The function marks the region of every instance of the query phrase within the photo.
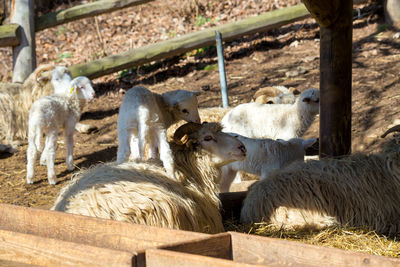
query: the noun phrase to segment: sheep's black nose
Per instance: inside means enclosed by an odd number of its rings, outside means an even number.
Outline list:
[[[239,150],[245,154],[246,154],[247,151],[244,145],[240,145],[238,148]]]

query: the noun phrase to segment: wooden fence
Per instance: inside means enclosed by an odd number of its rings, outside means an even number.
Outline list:
[[[135,266],[162,267],[182,266],[193,267],[207,266],[226,267],[275,266],[292,266],[296,265],[307,266],[400,266],[400,259],[344,251],[339,249],[327,248],[304,244],[297,242],[230,232],[212,235],[185,231],[181,231],[120,222],[58,212],[4,204],[0,204],[0,265],[15,266]]]
[[[270,12],[254,17],[208,29],[135,49],[119,54],[106,57],[90,62],[78,64],[70,67],[73,77],[82,75],[94,78],[132,67],[178,55],[194,49],[204,47],[215,43],[215,30],[221,32],[224,40],[232,40],[242,36],[269,30],[311,16],[303,4]],[[0,46],[14,46],[13,71],[13,82],[22,82],[35,69],[35,40],[34,32],[39,31],[65,23],[137,5],[148,3],[154,0],[102,0],[43,15],[33,20],[34,15],[27,6],[32,5],[33,0],[13,0],[13,8],[12,13],[19,15],[11,17],[14,24],[0,26]]]

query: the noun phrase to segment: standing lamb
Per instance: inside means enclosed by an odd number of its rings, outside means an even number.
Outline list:
[[[241,221],[247,223],[265,221],[284,229],[291,229],[312,228],[321,229],[337,224],[347,225],[351,227],[369,227],[383,234],[398,234],[400,230],[400,146],[398,140],[392,138],[381,153],[368,155],[362,154],[356,154],[338,159],[324,158],[318,161],[313,160],[302,163],[294,163],[282,170],[271,173],[269,178],[256,183],[251,186],[243,205],[241,213]]]
[[[221,204],[219,198],[217,185],[220,179],[220,167],[236,160],[244,160],[247,151],[239,140],[221,131],[221,126],[216,123],[188,123],[178,128],[174,135],[175,143],[171,143],[175,165],[175,179],[168,177],[160,164],[145,162],[133,162],[100,164],[85,171],[78,173],[70,183],[62,189],[52,209],[77,214],[128,222],[168,228],[211,233],[216,233],[224,230],[219,209]]]
[[[168,92],[161,94],[154,93],[143,87],[138,86],[131,89],[126,92],[119,111],[118,122],[118,143],[117,162],[121,163],[129,159],[129,155],[131,160],[143,160],[146,146],[148,143],[148,158],[160,158],[168,174],[173,177],[174,172],[172,156],[170,148],[167,139],[166,129],[172,124],[182,119],[188,122],[200,123],[200,118],[198,112],[198,105],[196,93],[183,90],[177,90]]]
[[[27,78],[23,84],[3,83],[0,84],[0,140],[4,139],[8,144],[18,140],[25,140],[28,135],[28,123],[29,111],[33,102],[42,97],[48,95],[55,93],[60,94],[68,94],[70,90],[71,75],[67,67],[61,66],[54,66],[50,64],[46,64],[40,66]],[[76,130],[82,133],[89,133],[96,128],[88,125],[77,123]]]
[[[75,125],[79,120],[83,106],[87,101],[94,98],[95,93],[88,78],[80,76],[70,82],[70,91],[69,95],[64,95],[56,94],[42,97],[33,103],[29,115],[28,141],[27,158],[27,184],[33,183],[34,171],[34,165],[38,152],[41,151],[41,143],[40,141],[43,131],[46,135],[45,147],[41,157],[41,163],[46,163],[48,172],[48,180],[50,184],[56,184],[56,177],[54,167],[55,153],[57,145],[58,131],[60,127],[64,128],[65,141],[67,149],[66,162],[68,171],[74,169],[73,160],[73,135]]]
[[[278,140],[266,139],[255,139],[249,138],[235,134],[230,134],[237,138],[245,145],[247,152],[245,160],[239,162],[239,161],[228,164],[222,167],[222,178],[220,186],[221,192],[228,192],[230,186],[238,171],[242,171],[260,176],[260,180],[267,178],[270,173],[275,170],[278,170],[286,166],[295,161],[304,161],[305,149],[313,145],[317,140],[316,138],[312,138],[305,140],[298,138],[292,138],[287,141],[279,139]]]
[[[310,126],[319,112],[319,90],[311,88],[302,92],[294,104],[277,104],[271,105],[267,104],[251,103],[242,104],[237,106],[227,113],[222,120],[222,124],[225,132],[233,132],[247,137],[256,138],[263,138],[282,139],[287,140],[291,138],[301,137]]]

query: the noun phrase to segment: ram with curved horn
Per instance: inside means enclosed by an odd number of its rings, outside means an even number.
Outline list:
[[[221,204],[219,199],[218,188],[221,172],[221,166],[237,160],[243,160],[246,154],[246,150],[242,143],[234,137],[222,132],[219,123],[188,123],[178,128],[175,135],[176,143],[170,143],[174,158],[176,179],[171,178],[165,171],[160,163],[152,162],[133,162],[100,164],[75,175],[74,179],[65,187],[61,191],[52,209],[72,213],[103,218],[162,227],[210,233],[215,233],[223,231],[222,220],[219,209]]]

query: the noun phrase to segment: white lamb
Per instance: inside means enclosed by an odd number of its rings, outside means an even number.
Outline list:
[[[148,145],[148,158],[160,158],[168,174],[174,178],[174,167],[172,154],[167,139],[166,129],[172,124],[180,120],[198,123],[200,122],[196,93],[183,90],[177,90],[168,92],[161,94],[154,93],[143,87],[137,86],[127,91],[122,102],[119,113],[118,122],[118,143],[117,162],[121,163],[130,159],[134,161],[146,159],[144,157],[146,145]]]
[[[225,132],[233,132],[247,137],[256,138],[263,138],[282,139],[287,140],[292,138],[301,137],[310,126],[319,112],[319,90],[311,88],[302,92],[294,104],[277,104],[271,105],[267,104],[251,103],[242,104],[237,106],[227,113],[222,120],[222,124]]]
[[[46,163],[48,172],[48,180],[50,184],[56,184],[56,177],[54,167],[55,153],[57,145],[58,133],[58,129],[64,127],[65,142],[67,149],[66,162],[68,171],[74,169],[73,160],[73,135],[75,125],[79,120],[83,106],[87,101],[94,98],[95,93],[88,78],[80,76],[70,82],[70,90],[69,95],[54,94],[40,98],[32,104],[29,115],[28,138],[27,161],[27,184],[33,183],[34,171],[34,165],[38,151],[41,151],[41,143],[40,141],[43,131],[46,135],[45,147],[41,157],[41,164]]]
[[[316,142],[317,138],[312,138],[305,140],[298,138],[293,138],[287,141],[279,139],[278,140],[266,139],[258,139],[248,138],[240,135],[229,133],[241,141],[245,146],[247,151],[245,160],[233,162],[222,167],[222,177],[220,186],[221,192],[228,192],[231,184],[238,171],[242,171],[260,176],[261,180],[265,179],[272,171],[280,169],[295,161],[304,161],[305,150]]]

